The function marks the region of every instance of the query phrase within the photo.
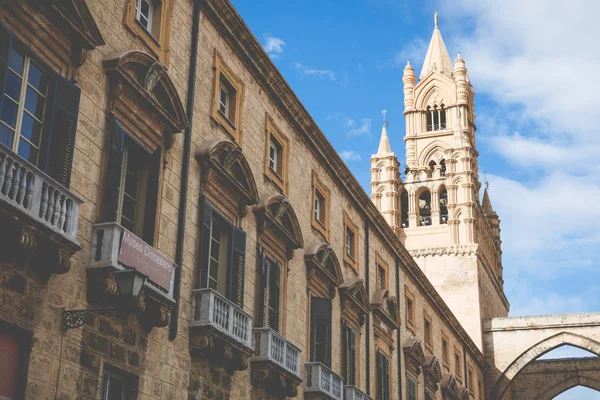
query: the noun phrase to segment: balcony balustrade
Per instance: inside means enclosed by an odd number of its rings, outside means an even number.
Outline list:
[[[275,394],[282,394],[288,397],[293,397],[297,396],[297,387],[302,381],[300,373],[300,358],[301,350],[297,347],[288,341],[282,336],[270,328],[254,328],[254,339],[255,351],[254,355],[251,359],[253,366],[253,381],[256,383],[263,383],[266,388]]]
[[[252,353],[253,349],[252,338],[252,332],[253,318],[239,307],[214,290],[206,288],[192,290],[192,320],[189,325],[190,331],[190,347],[192,351],[217,351],[214,362],[224,362],[227,367],[234,370],[242,370],[248,368],[248,358]]]
[[[43,275],[66,273],[69,269],[71,256],[81,248],[77,238],[77,229],[81,200],[67,189],[0,143],[0,216],[8,216],[7,224],[3,225],[2,242],[6,248],[2,255],[12,255],[16,252],[22,250],[33,255],[33,259],[40,268],[38,272]]]
[[[344,400],[372,400],[372,398],[361,391],[355,386],[353,385],[348,385],[344,386]]]
[[[336,400],[342,400],[343,396],[343,379],[338,375],[333,372],[327,367],[321,363],[317,362],[305,363],[305,369],[306,373],[304,385],[304,393],[309,396],[313,394],[319,396],[325,395],[330,398]]]

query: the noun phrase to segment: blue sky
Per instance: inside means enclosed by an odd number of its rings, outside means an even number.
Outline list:
[[[369,191],[369,157],[376,151],[382,124],[381,109],[388,109],[390,142],[404,167],[404,133],[402,71],[409,58],[418,76],[433,29],[433,11],[440,12],[440,29],[453,61],[458,50],[465,60],[476,95],[477,135],[480,171],[487,173],[492,204],[501,218],[505,287],[513,315],[600,311],[600,271],[596,251],[600,244],[600,168],[596,157],[600,152],[600,125],[597,121],[597,91],[600,86],[600,52],[591,50],[598,48],[600,3],[594,0],[573,0],[568,3],[555,0],[457,0],[450,2],[427,0],[401,2],[397,0],[316,1],[286,2],[271,0],[256,2],[233,0],[234,4],[294,90],[365,189]]]

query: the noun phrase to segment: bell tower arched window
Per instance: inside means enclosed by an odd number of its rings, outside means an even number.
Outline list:
[[[447,206],[448,200],[447,191],[445,187],[442,187],[439,192],[440,217],[440,223],[443,224],[447,224],[448,220],[448,210]]]
[[[440,176],[445,176],[446,174],[446,169],[445,160],[443,159],[441,160],[440,161],[440,168],[441,166],[440,172]]]
[[[408,194],[406,190],[402,190],[400,198],[401,200],[401,224],[402,228],[406,228],[409,227],[408,209],[409,205],[409,198]]]
[[[444,130],[447,128],[446,123],[446,111],[443,103],[441,106],[441,108],[439,111],[439,118],[440,122],[438,131],[439,130]]]
[[[447,129],[446,116],[446,111],[443,103],[440,107],[436,105],[433,108],[430,106],[427,107],[427,131],[434,131],[443,130]]]
[[[432,131],[434,130],[433,125],[433,112],[430,106],[428,106],[427,109],[427,129],[428,131]]]
[[[432,224],[431,215],[431,194],[429,190],[425,189],[420,195],[418,200],[419,210],[419,222],[420,226],[426,226]]]

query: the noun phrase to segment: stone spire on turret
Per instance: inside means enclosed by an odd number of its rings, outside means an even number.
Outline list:
[[[486,187],[484,191],[482,203],[482,207],[484,214],[489,215],[495,214],[495,213],[491,204],[491,203],[488,192]]]
[[[387,131],[387,123],[384,123],[382,130],[380,141],[377,153],[377,155],[385,155],[391,153],[392,153],[391,147],[388,136]]]
[[[422,69],[419,79],[423,79],[430,71],[436,70],[444,75],[451,77],[453,68],[451,60],[440,31],[438,27],[438,13],[435,11],[434,20],[435,26]]]

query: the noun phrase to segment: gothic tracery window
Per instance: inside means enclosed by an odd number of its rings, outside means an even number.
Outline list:
[[[443,130],[447,129],[446,116],[446,110],[444,104],[440,105],[442,106],[434,105],[433,107],[429,106],[427,108],[427,131],[434,131]]]
[[[429,190],[425,189],[420,195],[418,200],[419,210],[419,225],[423,226],[432,225],[431,214],[431,194]]]

